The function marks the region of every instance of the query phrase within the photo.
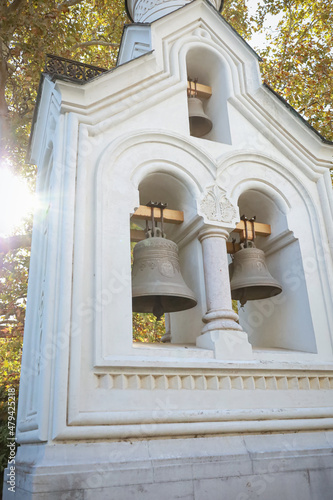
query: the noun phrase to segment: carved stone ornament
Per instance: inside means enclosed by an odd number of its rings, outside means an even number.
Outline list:
[[[237,217],[237,212],[235,207],[226,196],[226,191],[216,184],[208,187],[205,195],[200,204],[200,207],[203,214],[208,220],[212,221],[230,223],[234,221]]]
[[[125,3],[128,14],[132,22],[151,22],[158,19],[168,13],[178,9],[191,2],[191,0],[126,0]],[[221,11],[223,6],[223,1],[219,0],[209,0],[212,5],[218,10]]]

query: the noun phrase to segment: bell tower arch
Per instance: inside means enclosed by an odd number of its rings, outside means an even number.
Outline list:
[[[321,245],[315,227],[315,221],[317,217],[317,207],[304,185],[296,178],[287,163],[280,163],[265,155],[254,154],[250,152],[238,152],[227,159],[220,165],[218,178],[229,188],[232,195],[237,198],[240,216],[245,215],[249,218],[256,216],[256,221],[270,223],[272,234],[267,239],[259,236],[255,239],[256,246],[264,251],[270,273],[282,286],[282,293],[274,297],[256,301],[248,301],[244,307],[239,309],[240,322],[249,334],[249,339],[254,348],[263,349],[269,348],[319,354],[331,351],[332,346],[328,333],[331,327],[327,324],[323,327],[322,321],[326,308],[324,296],[320,307],[318,303],[315,312],[311,306],[313,300],[314,280],[321,282],[320,287],[326,288],[328,282],[325,270],[325,261],[328,256],[327,247]],[[323,328],[328,332],[324,341]],[[251,180],[246,174],[251,170]]]
[[[208,133],[202,136],[204,139],[227,144],[231,144],[230,128],[228,110],[228,100],[233,93],[232,78],[231,72],[227,62],[217,50],[206,43],[206,37],[210,37],[207,31],[198,29],[198,35],[202,35],[202,42],[192,42],[187,44],[186,62],[187,74],[192,88],[196,88],[197,82],[211,89],[211,93],[210,97],[201,98],[202,108],[207,117],[212,123],[212,128]],[[188,97],[188,103],[190,106],[191,97]],[[189,113],[191,116],[191,111],[189,108]]]

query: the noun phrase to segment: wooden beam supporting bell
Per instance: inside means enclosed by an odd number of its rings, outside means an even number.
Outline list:
[[[209,86],[201,84],[197,82],[195,86],[193,81],[188,81],[188,87],[187,85],[188,91],[188,95],[195,96],[195,95],[201,99],[203,98],[206,99],[210,98],[212,94],[212,88]]]

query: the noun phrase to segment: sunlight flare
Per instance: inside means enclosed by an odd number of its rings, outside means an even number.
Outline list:
[[[13,174],[8,165],[0,166],[0,237],[3,237],[13,232],[14,229],[21,224],[26,217],[31,214],[34,208],[34,196],[29,189],[29,188],[22,178]]]

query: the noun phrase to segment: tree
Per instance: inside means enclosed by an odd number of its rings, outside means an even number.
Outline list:
[[[105,0],[14,0],[10,1],[0,0],[1,33],[0,38],[0,142],[1,155],[15,160],[16,167],[26,175],[34,175],[34,169],[23,164],[39,79],[47,52],[78,59],[87,62],[93,60],[96,65],[113,67],[123,25],[126,19],[122,0],[109,1]]]
[[[0,38],[0,169],[9,163],[12,169],[24,176],[33,190],[35,177],[35,166],[26,164],[24,160],[27,149],[32,118],[41,73],[43,69],[46,53],[53,53],[101,66],[112,67],[115,63],[123,25],[127,19],[122,0],[14,0],[10,1],[0,0],[0,21],[1,25]],[[31,220],[18,233],[6,238],[0,238],[0,269],[2,269],[3,259],[8,252],[21,248],[29,248],[31,240]],[[1,278],[3,288],[9,277],[8,273],[5,278]],[[15,324],[15,315],[11,315],[12,328]],[[24,295],[16,298],[24,302]],[[0,315],[4,308],[0,306]]]
[[[333,54],[331,49],[333,16],[333,0],[326,0],[264,0],[253,22],[257,31],[262,29],[264,22],[268,15],[282,15],[275,33],[267,33],[269,43],[266,49],[259,53],[264,60],[262,67],[262,74],[266,81],[279,93],[313,126],[327,139],[333,140]]]
[[[53,53],[109,68],[114,65],[123,25],[127,18],[123,8],[123,0],[66,0],[62,1],[52,0],[0,0],[0,169],[9,164],[12,169],[24,176],[33,188],[36,167],[25,164],[24,159],[27,148],[30,128],[40,75],[43,68],[46,53]],[[9,387],[14,388],[17,396],[18,390],[27,286],[31,224],[31,220],[15,234],[7,238],[0,238],[0,448],[6,452],[0,454],[0,491],[3,476],[1,470],[6,464],[7,456],[7,392]]]
[[[253,28],[251,24],[251,20],[249,16],[246,0],[225,0],[223,5],[222,14],[223,16],[240,35],[246,40],[250,38]]]

